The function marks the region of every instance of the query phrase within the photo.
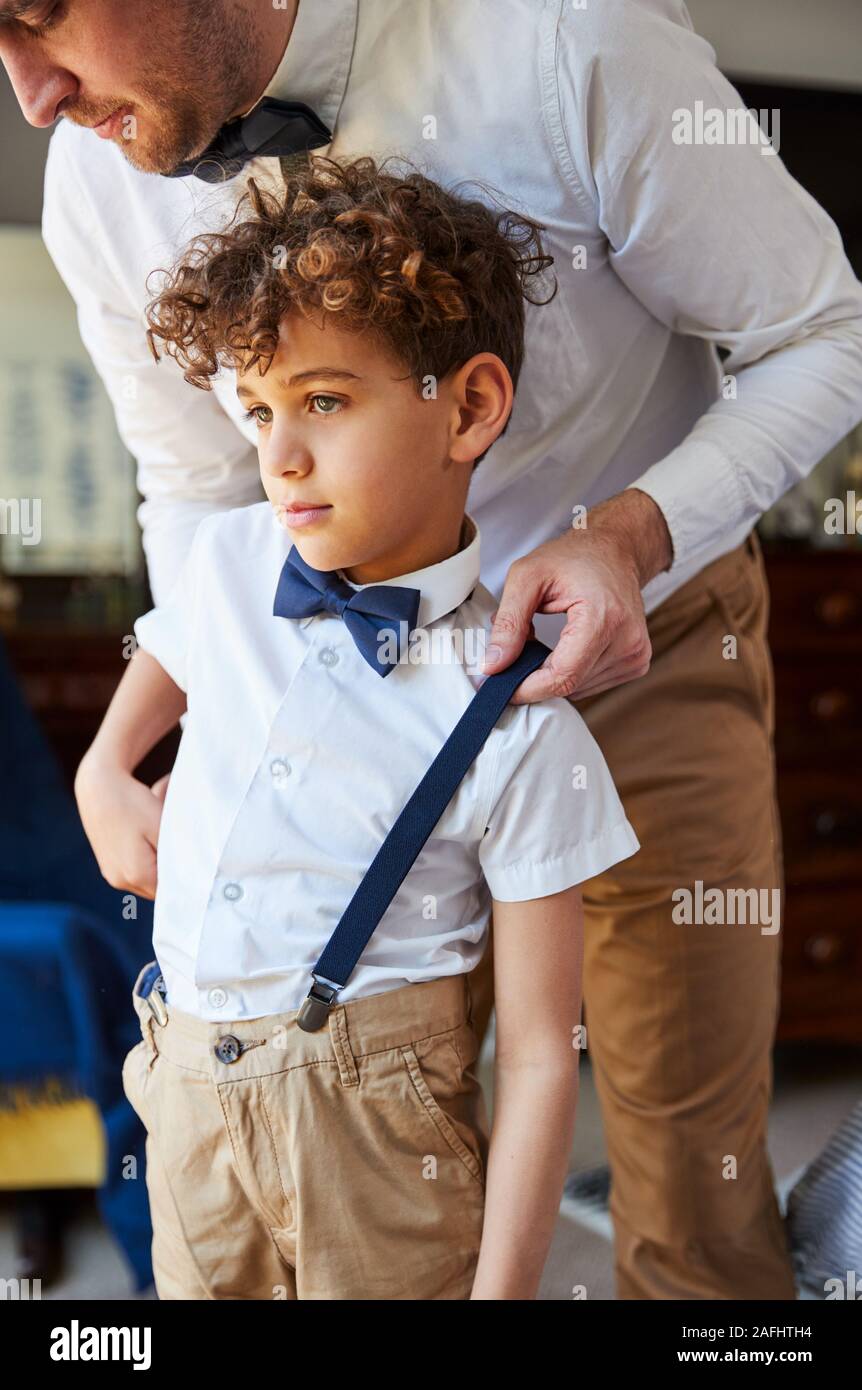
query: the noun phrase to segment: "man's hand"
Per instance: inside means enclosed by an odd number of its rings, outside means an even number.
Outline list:
[[[547,661],[520,684],[511,703],[530,703],[557,696],[581,699],[646,674],[652,654],[641,590],[655,575],[670,567],[673,557],[672,541],[662,511],[648,494],[632,487],[588,511],[586,528],[574,530],[544,544],[513,563],[508,572],[482,668],[486,675],[506,668],[519,653],[532,631],[533,614],[567,612],[567,622]]]
[[[89,758],[85,755],[77,771],[74,789],[81,820],[102,874],[112,887],[154,900],[156,889],[157,846],[161,816],[170,774],[163,776],[150,788],[120,767]]]

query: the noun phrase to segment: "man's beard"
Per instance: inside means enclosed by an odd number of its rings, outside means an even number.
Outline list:
[[[153,95],[145,103],[146,113],[143,119],[145,138],[121,138],[116,141],[126,159],[134,168],[147,173],[168,174],[181,163],[204,150],[214,137],[231,107],[221,104],[214,111],[208,102],[205,111],[186,92],[168,95],[163,85],[158,96]]]
[[[203,153],[231,113],[237,110],[247,96],[247,74],[256,68],[258,35],[248,13],[217,3],[200,4],[200,0],[189,0],[173,9],[171,22],[159,25],[158,40],[153,43],[152,62],[142,64],[147,74],[139,83],[135,100],[113,99],[95,105],[85,101],[75,104],[73,120],[89,127],[119,108],[129,108],[132,114],[122,122],[122,134],[113,141],[131,165],[144,173],[169,174],[180,164]],[[199,91],[193,91],[194,74],[199,79]]]

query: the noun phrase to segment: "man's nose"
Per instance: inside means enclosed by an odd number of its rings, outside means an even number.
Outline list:
[[[24,117],[32,125],[39,128],[50,126],[61,113],[58,109],[65,98],[74,95],[78,89],[77,79],[67,69],[47,62],[32,52],[10,51],[9,41],[0,39],[0,55]]]

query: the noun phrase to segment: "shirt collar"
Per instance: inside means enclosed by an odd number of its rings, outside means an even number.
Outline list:
[[[444,560],[415,571],[373,582],[381,584],[418,588],[421,594],[416,626],[424,627],[458,608],[472,593],[480,579],[480,532],[477,524],[472,516],[465,512],[461,535],[461,548],[453,555]],[[271,525],[282,541],[286,539],[285,529],[271,509]],[[355,584],[339,569],[336,573],[355,591],[368,586],[364,584]],[[310,622],[311,618],[303,620],[303,624]]]
[[[295,22],[281,62],[263,95],[286,100],[302,101],[311,107],[333,133],[344,96],[353,56],[358,16],[358,0],[299,0]]]
[[[461,536],[461,548],[453,555],[444,560],[415,571],[373,582],[381,584],[417,588],[421,595],[416,626],[425,627],[459,607],[471,594],[479,581],[480,571],[480,536],[479,529],[473,517],[465,513]],[[369,585],[352,583],[342,571],[338,569],[339,576],[353,588],[358,590]]]

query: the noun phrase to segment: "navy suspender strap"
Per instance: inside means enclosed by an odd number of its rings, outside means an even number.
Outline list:
[[[345,986],[363,951],[405,877],[509,701],[517,686],[550,655],[550,648],[534,638],[528,638],[520,655],[505,669],[486,678],[402,810],[361,881],[313,969],[313,984],[297,1016],[298,1025],[308,1032],[322,1027],[339,990]]]

